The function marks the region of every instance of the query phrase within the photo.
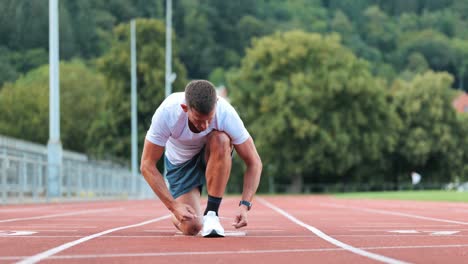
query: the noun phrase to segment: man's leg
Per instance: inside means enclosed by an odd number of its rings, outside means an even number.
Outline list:
[[[229,177],[232,164],[232,159],[231,155],[232,151],[232,146],[230,138],[226,133],[218,131],[212,131],[208,137],[205,150],[206,172],[205,171],[206,176],[208,197],[208,205],[205,214],[209,211],[213,211],[217,214],[220,203],[225,191]]]
[[[219,207],[226,188],[230,173],[232,163],[232,159],[231,155],[232,149],[231,141],[229,137],[226,133],[217,131],[212,131],[209,136],[205,148],[205,153],[206,169],[205,173],[208,196],[208,201],[204,216],[202,234],[205,237],[224,237],[225,233],[223,228],[219,221],[218,212]]]
[[[193,236],[197,235],[202,228],[202,213],[200,205],[200,191],[198,187],[196,187],[189,192],[179,196],[176,200],[182,203],[190,205],[196,212],[197,218],[192,220],[188,221],[179,222],[173,215],[172,219],[173,223],[183,234],[188,235],[193,235]]]

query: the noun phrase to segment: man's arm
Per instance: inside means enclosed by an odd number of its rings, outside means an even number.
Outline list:
[[[246,170],[244,174],[243,191],[242,196],[242,200],[252,201],[254,195],[258,187],[262,170],[262,163],[255,146],[252,138],[250,137],[247,141],[239,145],[234,145],[237,153],[244,162],[246,166]]]
[[[196,213],[190,206],[180,203],[176,202],[168,190],[166,184],[162,175],[157,169],[156,165],[162,156],[164,152],[164,147],[154,144],[147,140],[145,140],[142,156],[140,169],[145,179],[149,185],[159,198],[164,204],[175,216],[179,221],[183,221],[191,219],[196,217]]]
[[[234,145],[237,153],[241,158],[244,162],[246,166],[246,170],[244,174],[243,190],[242,195],[242,200],[252,201],[253,197],[257,190],[260,180],[262,169],[262,163],[255,146],[252,138],[250,136],[249,139],[243,143],[239,145]],[[247,207],[242,205],[239,213],[236,217],[235,223],[233,225],[237,228],[239,228],[247,225]]]

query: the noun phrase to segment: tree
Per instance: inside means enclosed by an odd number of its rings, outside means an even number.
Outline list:
[[[395,44],[396,37],[398,33],[395,25],[391,19],[383,12],[382,12],[378,6],[371,6],[363,12],[363,23],[361,27],[361,34],[368,44],[381,50],[387,53],[395,49],[396,43]]]
[[[353,25],[347,16],[341,10],[337,10],[334,14],[333,18],[331,22],[331,30],[340,33],[340,35],[345,39],[347,39],[352,38],[351,37],[354,32],[354,30]]]
[[[13,83],[7,83],[0,92],[0,134],[35,142],[42,144],[46,144],[49,137],[49,66],[45,65],[33,70]],[[82,62],[78,61],[60,63],[60,109],[61,139],[64,148],[85,153],[89,147],[85,143],[88,138],[88,132],[94,117],[101,112],[104,78]]]
[[[424,11],[419,18],[420,30],[429,30],[431,29],[440,32],[449,37],[454,37],[456,30],[456,25],[461,19],[456,15],[454,15],[452,11],[448,9],[439,10],[432,12]]]
[[[395,107],[403,123],[403,127],[399,135],[399,140],[393,156],[396,177],[395,182],[399,182],[413,170],[421,171],[427,182],[440,182],[449,181],[455,172],[451,165],[460,159],[457,153],[456,126],[457,128],[456,114],[452,105],[453,95],[451,87],[453,79],[448,73],[435,73],[430,71],[423,74],[416,75],[410,82],[398,81],[393,84],[392,89]]]
[[[121,24],[115,28],[112,43],[112,47],[109,52],[97,60],[98,69],[106,76],[105,100],[104,104],[105,110],[93,124],[91,128],[91,138],[92,152],[99,157],[108,156],[128,158],[131,152],[130,137],[131,132],[130,101],[131,82],[130,73],[130,29],[129,24]],[[141,149],[146,132],[151,122],[152,115],[165,96],[165,26],[160,20],[142,19],[137,19],[136,24],[137,61],[138,107],[138,141]],[[182,91],[186,84],[186,72],[178,57],[177,49],[173,49],[173,71],[178,75],[173,85],[173,91]]]
[[[401,72],[400,77],[403,79],[408,81],[413,79],[417,74],[421,74],[429,70],[429,67],[427,62],[425,58],[421,53],[417,52],[412,52],[407,59],[407,65],[405,70]]]
[[[351,52],[340,44],[337,35],[324,36],[295,31],[271,35],[255,40],[252,48],[248,49],[239,69],[230,74],[228,84],[233,104],[237,106],[241,116],[254,137],[265,165],[265,172],[280,182],[292,182],[300,192],[302,182],[313,183],[344,181],[352,181],[347,176],[359,164],[380,159],[383,150],[392,148],[395,140],[392,136],[396,115],[389,107],[383,84],[372,77],[365,61],[357,59]]]
[[[458,152],[460,155],[460,159],[456,161],[454,165],[458,165],[458,170],[453,180],[457,180],[461,182],[465,182],[468,181],[468,137],[465,135],[468,135],[468,114],[464,113],[458,115],[458,135],[459,143],[457,144],[458,148]]]
[[[264,30],[270,30],[264,25],[261,29],[262,24],[260,20],[252,19],[258,13],[258,5],[256,1],[249,0],[229,1],[208,0],[204,1],[182,0],[184,1],[176,1],[174,8],[174,27],[179,37],[179,41],[175,44],[180,47],[180,53],[181,59],[186,65],[190,78],[206,78],[215,68],[220,67],[227,69],[234,66],[238,65],[246,44],[250,42],[249,38],[263,33]],[[247,31],[240,31],[247,26],[253,26]]]
[[[396,64],[398,68],[404,68],[408,58],[412,53],[417,52],[423,55],[426,59],[431,69],[438,71],[447,71],[455,75],[455,62],[456,52],[448,38],[444,35],[436,31],[430,30],[425,30],[418,32],[407,32],[401,37],[403,41],[400,42],[397,53],[394,57],[397,60],[395,64]]]
[[[455,38],[456,39],[452,39],[452,44],[455,50],[456,55],[455,57],[455,61],[458,83],[458,88],[462,89],[463,91],[465,88],[465,80],[468,79],[468,41],[466,40],[459,39]]]
[[[11,52],[6,48],[2,46],[0,46],[0,91],[3,84],[4,83],[10,81],[15,81],[18,75],[19,75],[11,57]]]

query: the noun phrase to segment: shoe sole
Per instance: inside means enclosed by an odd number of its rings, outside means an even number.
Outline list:
[[[202,236],[205,237],[212,237],[210,238],[217,237],[224,237],[224,236],[223,234],[219,234],[214,230],[212,230],[209,234],[205,235]]]

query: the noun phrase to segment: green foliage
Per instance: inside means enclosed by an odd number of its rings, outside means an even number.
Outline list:
[[[347,49],[340,45],[337,35],[325,36],[294,31],[262,38],[255,41],[253,47],[248,50],[240,69],[231,75],[228,86],[231,90],[233,105],[242,105],[239,111],[255,140],[266,166],[265,172],[277,179],[289,181],[283,176],[303,177],[304,181],[336,181],[338,176],[344,175],[360,164],[380,159],[383,150],[391,150],[395,143],[394,134],[394,127],[398,127],[398,119],[388,104],[383,84],[371,77],[367,63],[358,59]]]
[[[390,51],[394,49],[396,45],[396,37],[398,33],[396,27],[394,23],[385,13],[380,10],[378,6],[371,6],[363,12],[363,24],[361,28],[361,34],[366,41],[366,43],[372,46],[376,47],[383,52]]]
[[[459,159],[453,160],[451,164],[454,168],[454,181],[459,182],[468,182],[468,136],[467,138],[468,132],[468,113],[458,113],[457,118],[458,123],[457,125],[456,138],[458,139],[457,148],[457,154],[459,155]]]
[[[464,90],[466,82],[467,84],[468,82],[468,40],[464,40],[456,38],[452,40],[452,45],[455,51],[455,64],[458,80],[458,87],[463,90]]]
[[[399,141],[394,153],[397,157],[395,167],[401,170],[394,173],[407,175],[413,170],[419,171],[425,176],[426,180],[430,179],[441,182],[450,180],[455,174],[453,163],[460,160],[458,149],[456,113],[452,106],[453,94],[450,88],[453,79],[448,73],[440,73],[428,72],[417,76],[411,82],[398,82],[393,85],[394,103],[403,123],[403,127],[399,135]]]
[[[396,57],[400,67],[404,67],[407,63],[412,53],[419,53],[425,58],[431,69],[442,71],[448,71],[453,74],[456,74],[455,69],[456,52],[448,38],[444,35],[436,31],[429,30],[418,32],[409,32],[402,36],[402,40]]]
[[[101,157],[109,154],[117,157],[126,158],[130,157],[130,129],[131,121],[130,116],[131,112],[130,99],[131,85],[130,62],[130,29],[129,24],[122,24],[115,28],[109,52],[97,60],[98,69],[105,75],[106,79],[105,99],[104,106],[105,111],[101,113],[98,118],[93,124],[90,132],[92,136],[89,143],[92,147],[91,151],[97,156]],[[163,23],[157,20],[143,19],[137,19],[136,24],[137,68],[138,112],[138,126],[139,144],[143,143],[146,132],[151,122],[152,115],[164,98],[165,94],[165,27]],[[173,91],[182,91],[186,84],[186,71],[177,56],[177,49],[173,49],[173,71],[178,75],[173,85]]]
[[[179,47],[181,59],[185,65],[191,78],[207,78],[212,71],[217,68],[227,69],[238,66],[253,38],[263,36],[279,31],[300,30],[319,33],[339,32],[342,36],[344,45],[350,48],[356,55],[369,61],[372,66],[372,73],[391,81],[400,73],[409,78],[405,68],[408,56],[414,51],[406,53],[404,45],[407,39],[421,31],[431,30],[449,38],[468,39],[468,21],[466,13],[468,6],[464,0],[396,0],[392,1],[350,0],[297,0],[293,1],[267,0],[218,1],[182,0],[173,2],[173,24],[179,40],[174,45]],[[110,48],[113,27],[121,23],[126,23],[133,18],[165,18],[165,2],[158,0],[114,0],[104,1],[82,0],[63,0],[59,2],[60,22],[60,58],[66,60],[76,57],[92,59],[100,56]],[[48,51],[48,41],[48,15],[47,0],[5,0],[0,2],[0,10],[4,11],[0,17],[0,33],[2,40],[0,44],[15,53],[21,54],[30,49]],[[454,65],[445,63],[443,55],[436,51],[442,46],[435,42],[436,47],[428,52],[416,51],[424,55],[433,70],[447,71],[454,75],[458,84],[460,79],[464,79]],[[12,68],[3,62],[0,66],[6,71],[0,79],[15,79],[19,74],[26,73],[30,68],[24,69],[14,64]]]
[[[10,81],[10,82],[16,80],[18,73],[16,70],[16,67],[13,62],[11,58],[11,54],[9,50],[7,48],[0,46],[0,90],[3,83]]]
[[[0,134],[6,135],[43,144],[46,144],[49,137],[49,66],[42,66],[30,72],[13,83],[7,83],[0,92]],[[101,111],[104,80],[102,76],[92,70],[82,62],[78,61],[60,64],[60,109],[61,137],[64,148],[82,152],[86,152],[89,146],[83,143],[87,141],[90,126],[95,115]]]
[[[215,86],[224,85],[226,82],[225,75],[226,75],[225,71],[221,68],[215,68],[212,73],[209,75],[208,80],[214,84]]]
[[[28,49],[48,47],[48,11],[48,0],[42,0],[33,1],[27,0],[5,0],[0,2],[0,10],[2,10],[2,14],[0,16],[0,27],[1,45],[5,46],[14,51],[23,51]]]
[[[174,13],[174,26],[180,41],[174,44],[180,47],[180,54],[181,60],[185,62],[190,78],[207,78],[210,73],[217,67],[227,68],[238,65],[241,57],[246,46],[250,43],[250,38],[259,36],[271,31],[267,24],[255,17],[261,7],[256,2],[251,0],[229,1],[207,0],[203,1],[183,0],[175,4]]]
[[[331,30],[340,33],[341,36],[346,39],[350,38],[354,32],[353,24],[351,22],[347,16],[341,10],[337,10],[339,11],[336,11],[331,22]]]
[[[246,106],[240,110],[265,156],[265,175],[273,175],[277,181],[353,181],[368,182],[383,180],[402,181],[410,169],[432,171],[433,179],[467,178],[467,148],[454,149],[454,145],[466,146],[466,115],[461,115],[456,122],[449,112],[451,98],[444,91],[450,86],[466,90],[468,79],[468,0],[294,0],[251,0],[231,1],[209,0],[181,0],[173,2],[174,55],[174,70],[178,76],[173,90],[182,90],[187,78],[208,78],[216,84],[227,84],[237,105]],[[125,158],[130,155],[130,66],[128,22],[134,18],[165,19],[165,1],[155,0],[60,0],[59,5],[60,59],[82,58],[89,61],[65,63],[66,72],[79,72],[83,79],[67,73],[62,74],[63,90],[62,106],[69,105],[69,98],[83,98],[81,91],[93,95],[84,104],[79,116],[69,113],[73,107],[62,107],[62,132],[65,147],[94,153],[98,156],[114,155]],[[48,120],[46,67],[48,60],[48,0],[1,0],[0,5],[0,81],[0,132],[43,143],[48,139],[46,124]],[[164,24],[159,21],[140,19],[138,23],[138,98],[139,140],[141,144],[154,111],[164,96]],[[430,70],[447,72],[453,75],[453,82],[435,73],[425,73]],[[96,62],[106,81],[87,66]],[[330,34],[326,37],[302,32],[271,34],[293,30]],[[428,109],[439,109],[441,117],[427,110],[429,98],[436,98]],[[81,130],[66,122],[79,119]],[[385,82],[393,83],[392,89],[385,89]],[[80,87],[68,95],[68,87]],[[412,104],[425,108],[417,112]],[[398,139],[397,152],[392,149]],[[334,31],[341,35],[329,35]],[[33,131],[29,127],[41,127]]]

